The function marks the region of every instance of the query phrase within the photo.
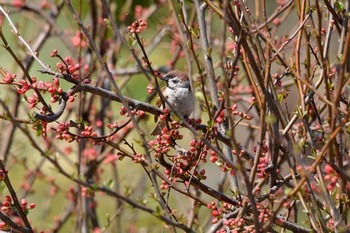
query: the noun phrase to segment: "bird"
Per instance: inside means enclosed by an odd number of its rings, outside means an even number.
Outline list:
[[[166,82],[166,88],[162,93],[166,100],[165,103],[165,107],[170,111],[174,110],[175,112],[179,114],[185,118],[187,118],[191,115],[194,110],[195,106],[195,100],[193,92],[190,84],[190,80],[187,74],[181,71],[177,70],[172,70],[167,73],[160,78]],[[165,125],[159,119],[155,127],[151,132],[151,135],[159,135],[161,131]],[[162,101],[157,101],[160,106]]]

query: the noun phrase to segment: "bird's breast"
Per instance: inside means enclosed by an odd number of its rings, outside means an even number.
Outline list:
[[[166,93],[167,91],[167,98],[169,102],[175,110],[179,113],[184,116],[190,116],[193,111],[194,107],[194,100],[193,93],[187,88],[181,88],[173,89],[167,88]]]

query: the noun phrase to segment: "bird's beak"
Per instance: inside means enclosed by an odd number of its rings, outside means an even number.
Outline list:
[[[160,79],[164,81],[168,81],[169,80],[169,76],[165,75],[160,78]]]

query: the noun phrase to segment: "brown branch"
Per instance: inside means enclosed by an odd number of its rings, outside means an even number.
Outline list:
[[[5,167],[4,163],[1,159],[0,161],[0,169],[5,175],[3,180],[12,198],[14,206],[16,207],[16,209],[25,225],[27,230],[24,232],[33,232],[31,225],[26,215],[22,209],[21,205],[17,197],[17,195],[14,189],[8,176],[7,171]]]

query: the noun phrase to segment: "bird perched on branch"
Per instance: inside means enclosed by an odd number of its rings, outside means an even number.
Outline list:
[[[194,96],[191,87],[189,78],[187,74],[181,71],[173,70],[164,75],[161,79],[166,81],[166,88],[162,93],[166,100],[165,105],[168,110],[172,111],[172,110],[179,114],[185,118],[189,117],[193,111],[195,106]],[[158,121],[155,127],[151,132],[151,135],[159,135],[163,127],[165,126],[164,122]],[[159,106],[161,105],[161,101],[157,101],[157,105]]]

